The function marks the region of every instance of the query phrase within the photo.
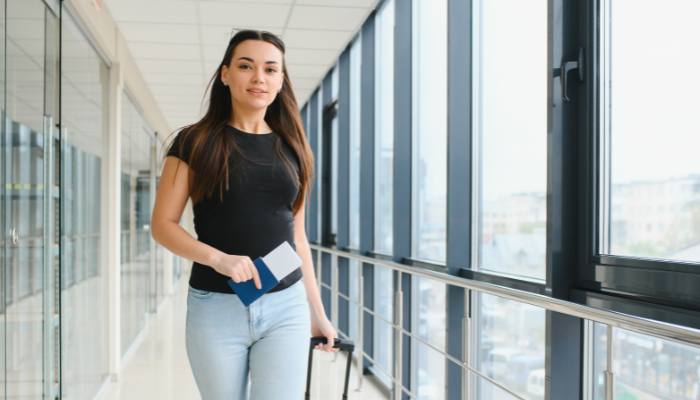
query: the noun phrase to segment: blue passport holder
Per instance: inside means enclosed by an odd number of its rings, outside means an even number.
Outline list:
[[[297,268],[302,265],[302,261],[286,241],[267,255],[254,260],[254,264],[258,271],[262,287],[258,290],[253,279],[243,282],[237,283],[230,279],[228,280],[228,284],[237,295],[244,305],[247,307],[274,287],[285,277]]]

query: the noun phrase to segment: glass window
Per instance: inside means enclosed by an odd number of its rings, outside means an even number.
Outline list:
[[[602,60],[601,112],[602,152],[608,163],[603,167],[601,254],[700,262],[700,165],[696,152],[700,145],[700,122],[697,117],[700,100],[695,94],[700,90],[700,78],[695,74],[684,75],[681,84],[669,84],[668,74],[669,60],[675,65],[697,65],[700,61],[700,27],[695,21],[700,12],[700,1],[673,1],[660,8],[656,2],[646,0],[634,2],[608,1],[604,9],[608,15],[602,19],[606,33],[602,37]],[[646,61],[640,65],[638,56],[643,53]]]
[[[616,399],[659,399],[696,400],[700,395],[700,348],[679,344],[670,341],[613,327],[612,356],[612,370],[616,378]],[[607,368],[607,325],[595,323],[594,332],[594,367],[593,382],[589,382],[593,387],[593,392],[596,398],[602,398],[604,391],[604,372]]]
[[[376,253],[393,254],[393,157],[394,123],[394,28],[395,11],[394,1],[390,0],[385,3],[379,11],[376,18],[375,68],[375,162],[374,237],[374,245]]]
[[[394,296],[393,273],[391,269],[374,265],[374,312],[378,315],[374,317],[373,340],[373,357],[380,368],[387,372],[392,373],[395,333],[392,324],[394,320]],[[378,377],[382,378],[387,387],[391,387],[391,376],[379,371]]]
[[[544,378],[545,356],[545,309],[482,293],[475,295],[477,302],[477,318],[476,331],[477,345],[476,364],[479,371],[491,379],[524,397],[533,400],[544,399],[544,392],[539,385],[528,385],[527,382],[532,379]],[[477,386],[478,394],[476,398],[484,400],[494,400],[504,398],[500,396],[503,391],[496,386],[480,379]]]
[[[105,283],[106,275],[100,252],[102,240],[101,233],[101,221],[106,217],[102,202],[102,183],[103,139],[107,136],[108,105],[105,100],[109,89],[109,70],[80,31],[69,13],[63,13],[61,88],[61,124],[65,142],[62,152],[62,190],[68,195],[63,198],[62,266],[61,319],[62,395],[73,398],[92,398],[101,385],[107,373],[107,319]]]
[[[353,44],[350,51],[350,159],[350,186],[349,211],[350,223],[349,246],[355,249],[359,249],[360,243],[360,152],[361,130],[361,112],[360,108],[361,94],[361,53],[362,49],[360,36]]]
[[[144,131],[142,115],[124,91],[122,95],[121,114],[122,154],[121,167],[121,296],[121,346],[122,354],[126,352],[138,334],[145,326],[149,303],[150,251],[150,191],[152,138]]]
[[[413,289],[412,310],[413,315],[411,332],[423,341],[411,338],[413,355],[412,359],[413,369],[417,375],[417,380],[413,381],[412,390],[418,398],[428,400],[445,400],[446,368],[446,357],[423,342],[426,342],[442,351],[446,351],[446,284],[417,276],[412,276]]]
[[[414,0],[413,5],[413,124],[413,164],[412,169],[413,185],[413,240],[412,253],[415,258],[442,262],[446,261],[446,188],[447,165],[446,161],[447,123],[447,0]]]
[[[543,0],[530,2],[516,0],[480,1],[474,2],[475,28],[473,77],[474,131],[474,210],[475,218],[474,247],[478,258],[473,263],[482,269],[537,279],[545,279],[547,159],[547,2]],[[514,59],[519,60],[519,73],[514,75],[510,65]]]

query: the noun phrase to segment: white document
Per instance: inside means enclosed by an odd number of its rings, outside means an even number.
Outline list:
[[[268,268],[278,281],[280,281],[303,264],[303,262],[288,242],[285,241],[267,255],[261,258]]]

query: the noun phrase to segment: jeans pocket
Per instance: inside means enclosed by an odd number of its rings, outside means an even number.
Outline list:
[[[200,299],[204,299],[208,298],[212,296],[214,292],[197,289],[193,288],[189,285],[188,291],[190,296]]]

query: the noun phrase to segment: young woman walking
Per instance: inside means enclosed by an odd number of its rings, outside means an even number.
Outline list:
[[[331,344],[338,335],[326,317],[317,287],[311,254],[304,228],[305,200],[313,174],[313,156],[305,137],[298,107],[284,62],[284,44],[278,37],[267,32],[245,30],[237,33],[230,41],[222,61],[210,83],[211,92],[206,115],[197,123],[184,127],[173,141],[167,153],[152,216],[152,235],[156,241],[177,255],[194,261],[189,283],[186,335],[187,353],[202,400],[269,400],[300,399],[303,393],[310,336],[326,336]],[[242,282],[252,279],[259,288],[260,282],[253,260],[270,252],[286,240],[291,245],[304,263],[269,292],[246,308],[226,281]],[[178,225],[189,197],[193,204],[196,239]],[[316,346],[326,351],[338,351],[328,344]]]

